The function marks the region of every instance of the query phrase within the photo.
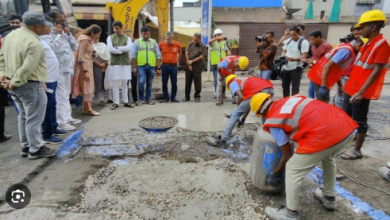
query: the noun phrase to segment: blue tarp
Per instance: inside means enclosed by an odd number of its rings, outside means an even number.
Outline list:
[[[242,1],[236,0],[213,0],[212,5],[214,7],[246,7],[250,8],[257,7],[282,7],[283,0],[240,0]]]

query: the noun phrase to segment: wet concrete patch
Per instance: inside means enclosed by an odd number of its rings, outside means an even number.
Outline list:
[[[181,164],[177,161],[167,160],[158,156],[147,156],[140,160],[135,160],[124,163],[113,163],[109,166],[100,170],[95,174],[89,177],[86,182],[86,190],[81,204],[80,211],[85,212],[97,212],[110,215],[117,218],[142,219],[260,219],[263,215],[256,212],[258,204],[254,202],[246,189],[245,183],[250,179],[232,162],[224,159],[201,163],[193,163]]]
[[[222,133],[216,132],[198,132],[180,128],[176,128],[164,133],[149,133],[143,130],[138,129],[134,129],[128,132],[124,132],[113,135],[100,138],[96,137],[87,139],[83,144],[86,155],[94,157],[115,157],[138,156],[146,154],[159,154],[170,159],[175,159],[183,161],[197,161],[197,157],[206,160],[210,160],[218,158],[229,158],[236,162],[249,161],[253,140],[253,134],[257,129],[258,126],[254,124],[248,124],[238,130],[228,142],[227,148],[223,149],[210,146],[207,142],[207,137],[220,135]]]

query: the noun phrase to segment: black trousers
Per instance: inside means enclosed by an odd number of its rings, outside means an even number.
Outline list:
[[[299,67],[295,68],[297,69],[291,70],[283,70],[282,73],[282,83],[283,93],[283,97],[289,97],[290,95],[290,84],[292,84],[292,89],[291,94],[294,95],[299,94],[300,83],[301,81],[303,70],[303,68]]]
[[[343,109],[358,125],[358,133],[367,133],[368,129],[367,118],[369,110],[370,100],[368,99],[362,99],[360,103],[353,103],[351,104],[349,100],[350,100],[351,96],[347,94],[345,94],[344,98]]]
[[[0,139],[2,139],[4,138],[4,134],[5,128],[4,130],[5,122],[5,106],[9,105],[8,104],[8,93],[6,89],[0,88]]]
[[[131,82],[131,93],[133,101],[134,102],[138,101],[138,92],[137,88],[138,84],[138,79],[136,75],[135,76],[133,72],[132,73],[132,79],[130,80]],[[130,94],[129,96],[129,101],[130,99]]]
[[[198,72],[186,70],[185,77],[185,98],[190,99],[190,95],[193,81],[195,86],[195,90],[194,99],[202,97],[200,95],[202,88],[202,72]]]

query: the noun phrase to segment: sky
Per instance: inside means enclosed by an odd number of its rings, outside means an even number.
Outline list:
[[[174,8],[175,7],[182,7],[182,3],[185,2],[195,2],[198,0],[175,0]]]

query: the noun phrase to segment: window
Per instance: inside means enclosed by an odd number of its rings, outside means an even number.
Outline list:
[[[321,11],[320,19],[324,19],[325,17],[325,11]]]

